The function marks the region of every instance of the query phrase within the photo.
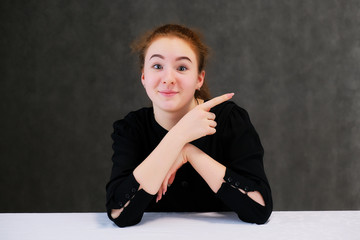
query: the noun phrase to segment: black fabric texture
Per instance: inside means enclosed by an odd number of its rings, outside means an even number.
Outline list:
[[[216,133],[196,140],[192,144],[226,167],[224,182],[218,192],[214,193],[207,184],[188,162],[177,171],[175,180],[161,200],[156,204],[154,196],[142,190],[138,191],[139,186],[132,173],[135,168],[152,152],[167,133],[155,120],[152,108],[143,108],[137,111],[129,113],[125,118],[114,123],[114,131],[112,135],[114,153],[112,158],[113,164],[110,180],[106,187],[107,195],[106,205],[109,218],[121,227],[133,225],[141,221],[144,211],[167,212],[195,212],[218,211],[235,211],[242,221],[260,224],[266,223],[271,213],[273,205],[270,186],[264,171],[263,162],[264,151],[257,133],[250,120],[248,113],[242,108],[229,101],[212,108],[211,112],[215,113],[217,122]],[[255,202],[239,190],[240,188],[246,192],[259,191],[265,200],[265,207]],[[111,209],[119,209],[124,207],[123,211],[117,219],[112,219],[110,215]],[[126,206],[127,201],[131,201]]]

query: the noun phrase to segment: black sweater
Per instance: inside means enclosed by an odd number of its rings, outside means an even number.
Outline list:
[[[133,225],[141,221],[144,211],[170,211],[179,212],[184,211],[188,212],[221,211],[235,211],[242,221],[261,224],[266,222],[272,211],[272,199],[270,187],[264,171],[263,162],[264,151],[257,133],[251,123],[247,112],[232,102],[228,101],[212,108],[211,112],[215,113],[217,122],[216,133],[196,140],[192,144],[226,167],[225,180],[217,193],[213,192],[207,184],[188,162],[177,171],[175,180],[166,193],[158,203],[155,202],[156,197],[142,190],[138,191],[139,185],[133,175],[133,170],[152,152],[167,133],[155,120],[152,108],[143,108],[137,111],[129,113],[125,118],[114,123],[114,131],[112,135],[114,153],[112,158],[113,164],[110,180],[106,187],[107,195],[106,205],[109,218],[121,227]],[[239,191],[239,187],[246,192],[253,191],[259,191],[265,200],[265,208]],[[118,218],[114,219],[110,216],[111,209],[119,209],[126,206]]]

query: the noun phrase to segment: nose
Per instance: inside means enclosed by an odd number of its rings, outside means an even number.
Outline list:
[[[163,84],[169,84],[174,85],[176,82],[174,74],[172,70],[168,70],[167,72],[166,70],[166,73],[162,81]]]

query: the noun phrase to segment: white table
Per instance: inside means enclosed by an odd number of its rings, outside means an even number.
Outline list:
[[[0,240],[14,239],[25,240],[29,239],[40,240],[60,239],[64,240],[75,239],[84,239],[88,240],[95,239],[150,239],[158,240],[165,239],[169,240],[212,239],[284,239],[288,240],[301,239],[340,239],[345,240],[360,239],[360,211],[298,211],[278,212],[274,211],[267,225],[250,224],[239,221],[235,213],[145,213],[142,222],[138,225],[126,228],[118,228],[108,219],[105,213],[18,213],[12,214],[4,213],[0,214]]]

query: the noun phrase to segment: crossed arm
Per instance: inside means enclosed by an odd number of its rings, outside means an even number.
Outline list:
[[[166,192],[168,184],[171,184],[175,177],[176,172],[182,165],[188,161],[193,167],[203,178],[215,193],[218,191],[224,181],[224,177],[226,168],[196,147],[190,144],[190,142],[203,136],[214,134],[216,125],[214,113],[209,112],[211,108],[231,98],[233,94],[226,94],[199,105],[192,110],[181,119],[168,133],[154,150],[140,165],[136,167],[133,173],[136,180],[140,185],[139,190],[142,189],[146,192],[152,195],[157,194],[157,200],[160,200],[162,195]],[[256,191],[247,193],[249,197],[261,205],[265,205],[264,201],[260,193]],[[120,215],[126,205],[120,209],[112,209],[111,213],[111,217],[115,219]],[[242,193],[246,194],[245,190],[239,189]],[[167,156],[165,160],[162,156]]]

